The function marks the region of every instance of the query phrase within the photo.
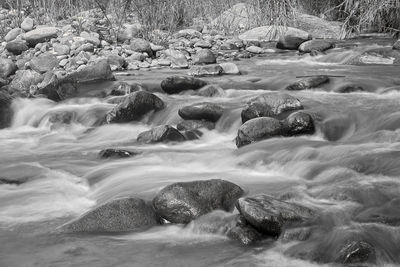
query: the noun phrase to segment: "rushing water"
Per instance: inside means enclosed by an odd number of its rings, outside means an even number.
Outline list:
[[[342,241],[356,237],[367,241],[376,248],[378,266],[400,264],[400,92],[400,71],[398,66],[386,65],[353,66],[341,64],[348,58],[362,52],[366,45],[361,43],[359,48],[334,50],[327,55],[314,57],[296,55],[292,53],[266,56],[238,62],[245,75],[207,79],[224,87],[226,96],[207,99],[199,96],[181,95],[168,96],[159,92],[159,84],[162,78],[172,74],[171,70],[155,70],[131,76],[119,76],[121,80],[142,82],[167,103],[167,108],[160,113],[149,116],[140,123],[107,125],[99,126],[102,118],[114,105],[110,99],[97,98],[99,91],[109,85],[86,87],[81,97],[58,103],[43,99],[18,99],[12,104],[15,112],[12,127],[0,131],[0,177],[25,182],[20,185],[0,185],[0,266],[14,267],[33,266],[306,266],[319,265],[311,262],[314,251],[322,252],[320,262],[330,262]],[[153,228],[143,233],[131,233],[124,235],[65,235],[57,232],[57,227],[97,205],[121,196],[137,196],[150,200],[163,186],[176,182],[211,178],[225,179],[240,185],[248,194],[265,193],[277,196],[287,196],[323,212],[323,220],[307,241],[295,242],[268,240],[253,247],[245,248],[221,235],[203,233],[199,224],[211,223],[225,215],[217,213],[202,221],[185,226],[165,226]],[[291,138],[274,138],[237,149],[233,140],[241,123],[240,112],[247,101],[260,94],[281,89],[299,75],[327,74],[339,76],[322,88],[290,93],[301,100],[307,111],[315,114],[317,129],[316,135]],[[181,107],[192,103],[210,101],[223,105],[226,111],[214,131],[208,131],[198,140],[175,144],[140,145],[135,142],[138,133],[160,124],[176,125],[180,120],[177,111]],[[118,160],[100,160],[97,153],[103,148],[124,148],[144,152],[136,157]],[[369,92],[342,94],[330,92],[346,82],[361,84]],[[54,119],[54,115],[70,113],[66,124]],[[381,63],[387,63],[388,59],[376,59]]]

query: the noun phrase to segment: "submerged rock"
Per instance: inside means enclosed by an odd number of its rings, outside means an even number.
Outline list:
[[[241,116],[243,123],[251,119],[259,117],[276,117],[281,114],[290,111],[298,110],[303,108],[302,104],[298,99],[287,94],[278,93],[280,94],[265,93],[259,96],[254,99],[248,103],[247,107],[242,111]]]
[[[196,130],[204,128],[209,130],[213,130],[215,127],[215,123],[210,121],[200,120],[185,120],[177,124],[177,129],[181,131],[185,131]]]
[[[314,212],[310,209],[300,205],[288,202],[282,201],[267,195],[258,195],[250,197],[240,198],[237,203],[236,206],[240,213],[246,220],[250,224],[259,231],[267,235],[274,236],[280,236],[282,229],[285,224],[296,223],[301,223],[313,218]]]
[[[63,232],[72,233],[82,232],[93,233],[116,232],[137,231],[152,227],[160,224],[160,220],[152,206],[141,199],[129,197],[130,198],[123,198],[114,200],[99,206],[76,219],[62,226],[61,229]]]
[[[123,101],[106,114],[106,123],[120,123],[141,120],[144,115],[152,111],[158,111],[164,108],[165,105],[163,101],[155,95],[144,91],[138,91],[129,95],[125,97]]]
[[[3,91],[0,91],[0,129],[2,129],[10,126],[13,112],[11,106],[12,100],[11,96],[7,93]]]
[[[99,157],[103,159],[114,158],[116,159],[121,158],[127,158],[135,156],[141,153],[139,152],[137,152],[119,149],[104,149],[99,152]]]
[[[314,76],[305,78],[293,83],[286,87],[286,90],[302,90],[315,88],[319,86],[329,82],[330,80],[328,76],[324,75],[320,75],[318,76]]]
[[[137,138],[137,141],[141,143],[145,143],[174,142],[181,142],[186,140],[186,138],[176,129],[168,125],[160,125],[150,130],[140,133]]]
[[[343,247],[339,252],[335,261],[335,262],[343,264],[351,264],[370,263],[374,263],[376,260],[376,255],[374,247],[368,243],[364,241],[352,241],[343,246]]]
[[[207,85],[197,91],[196,94],[200,96],[207,97],[220,97],[225,95],[225,91],[219,86],[218,85],[210,84],[211,85]]]
[[[358,92],[362,92],[366,90],[361,86],[356,84],[344,84],[335,89],[334,91],[338,93],[345,93]]]
[[[176,94],[184,91],[191,90],[197,90],[203,87],[208,84],[205,81],[191,77],[187,76],[172,76],[167,78],[161,82],[161,87],[163,91],[169,94]]]
[[[238,186],[227,181],[214,179],[216,180],[209,180],[177,183],[170,185],[161,190],[156,196],[153,201],[153,204],[157,213],[163,218],[173,223],[182,223],[186,224],[195,219],[214,210],[220,210],[231,211],[233,208],[235,203],[245,192]]]
[[[323,52],[334,47],[334,44],[331,42],[324,40],[318,40],[314,39],[316,40],[310,40],[305,42],[300,45],[298,50],[301,52],[308,53],[312,52],[313,51]]]
[[[220,119],[223,114],[224,110],[221,106],[211,103],[199,103],[193,105],[184,107],[180,109],[179,110],[178,112],[179,116],[186,120],[203,120],[207,121],[216,122]]]

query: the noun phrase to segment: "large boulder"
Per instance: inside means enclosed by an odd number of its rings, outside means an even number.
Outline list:
[[[214,54],[208,49],[202,49],[198,51],[197,51],[196,55],[193,58],[193,64],[197,65],[202,64],[212,64],[216,63],[216,58]]]
[[[25,41],[19,40],[15,40],[7,43],[5,48],[6,48],[7,51],[15,55],[19,55],[25,51],[26,51],[29,49]]]
[[[52,38],[56,38],[58,33],[58,28],[54,27],[41,27],[34,30],[30,31],[25,34],[25,40],[27,41],[29,45],[34,46],[39,43],[42,43],[48,41]]]
[[[342,36],[342,28],[343,22],[335,21],[331,21],[325,20],[319,17],[307,14],[301,13],[297,13],[295,17],[295,21],[296,27],[309,33],[315,38],[328,39],[340,39]]]
[[[186,182],[175,183],[166,187],[159,192],[153,200],[153,204],[157,213],[163,218],[173,223],[188,223],[197,218],[214,210],[221,210],[230,211],[233,209],[235,202],[245,193],[239,186],[227,181],[213,179],[215,180],[210,180]]]
[[[303,43],[299,46],[298,50],[301,52],[305,53],[309,53],[313,51],[323,52],[334,47],[334,43],[326,40],[321,40],[313,39],[315,40],[310,40]]]
[[[102,59],[90,65],[88,65],[73,72],[69,74],[65,77],[65,80],[72,82],[80,83],[97,81],[108,80],[113,80],[115,79],[107,60],[106,59]]]
[[[291,111],[303,109],[301,102],[296,98],[290,95],[283,93],[266,93],[259,96],[252,100],[248,103],[246,108],[241,112],[241,117],[243,123],[251,119],[259,117],[276,117],[284,113]]]
[[[29,63],[30,68],[40,73],[44,73],[52,70],[57,67],[58,67],[59,63],[59,60],[53,55],[49,53],[45,53],[35,57],[33,57]]]
[[[229,29],[229,32],[237,32],[243,29],[250,28],[256,24],[256,13],[253,6],[251,4],[241,3],[237,3],[227,10],[222,13],[210,23],[215,28],[225,29],[223,30]]]
[[[12,100],[11,96],[7,93],[3,91],[0,91],[0,129],[6,128],[6,127],[10,126],[12,118],[12,114],[13,114],[11,106]]]
[[[315,216],[315,212],[308,208],[294,203],[282,201],[273,197],[266,195],[257,195],[250,197],[240,198],[237,202],[236,206],[240,213],[245,219],[250,224],[259,231],[267,235],[274,236],[278,236],[281,234],[283,226],[289,224],[303,223],[312,220]]]
[[[160,224],[160,220],[153,208],[150,204],[141,199],[129,197],[114,200],[99,206],[76,219],[62,226],[61,229],[63,232],[72,233],[82,232],[93,233],[122,232],[143,230]]]
[[[160,125],[150,130],[143,132],[138,135],[137,140],[140,143],[158,143],[177,142],[181,142],[186,140],[186,138],[176,129],[168,125]]]
[[[301,44],[311,39],[311,35],[309,33],[299,29],[294,28],[290,28],[284,33],[283,33],[279,39],[277,44],[277,48],[281,49],[296,50],[298,49]]]
[[[191,90],[197,90],[207,85],[207,82],[203,81],[203,80],[192,77],[186,76],[172,76],[167,78],[161,82],[161,89],[168,94],[176,94],[184,91]]]
[[[283,134],[283,127],[282,122],[274,118],[266,117],[261,117],[259,118],[252,119],[246,122],[239,128],[238,133],[236,139],[236,143],[237,147],[241,147],[255,142],[273,137],[280,136]]]
[[[303,42],[308,40],[312,37],[306,32],[292,27],[277,26],[271,25],[273,26],[263,26],[254,28],[243,33],[239,35],[239,39],[249,42],[261,42],[280,41],[289,44],[293,42],[287,42],[292,40],[295,41],[303,40]],[[295,49],[297,50],[298,46]],[[302,43],[298,44],[299,45]]]
[[[287,86],[286,89],[287,90],[291,91],[294,90],[302,90],[315,88],[319,86],[329,82],[330,80],[328,76],[324,75],[316,75],[318,76],[313,76],[304,78]]]
[[[200,103],[192,105],[181,108],[178,112],[179,116],[186,120],[203,120],[207,121],[216,122],[220,119],[223,114],[224,110],[221,106],[211,103]]]
[[[4,58],[0,58],[0,78],[8,78],[8,77],[16,72],[17,68],[16,64],[10,59]]]
[[[164,102],[154,94],[144,91],[140,91],[129,94],[125,97],[123,101],[106,114],[106,123],[121,123],[141,120],[143,116],[152,111],[158,111],[164,108]]]

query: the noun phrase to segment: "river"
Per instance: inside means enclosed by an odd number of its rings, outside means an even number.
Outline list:
[[[13,104],[14,114],[12,127],[0,130],[0,177],[23,182],[19,185],[0,183],[0,266],[9,267],[40,266],[292,266],[321,266],[332,258],[340,242],[354,235],[368,241],[376,250],[377,266],[394,266],[400,264],[400,68],[377,58],[379,64],[359,66],[343,64],[346,59],[368,48],[390,45],[391,40],[351,41],[359,47],[335,49],[328,54],[314,57],[292,53],[266,55],[236,62],[244,75],[206,78],[209,82],[221,85],[226,91],[223,97],[207,98],[187,94],[169,95],[161,93],[159,86],[162,79],[172,74],[188,72],[163,69],[117,75],[118,80],[143,83],[167,104],[167,109],[144,119],[141,123],[100,125],[102,118],[114,105],[106,98],[98,98],[100,91],[109,87],[110,83],[84,87],[79,97],[58,103],[45,99],[16,99]],[[122,196],[137,196],[150,201],[161,188],[174,182],[209,179],[224,179],[238,184],[249,194],[265,193],[280,196],[287,195],[304,204],[323,210],[325,220],[307,241],[268,240],[252,247],[243,247],[221,235],[203,233],[195,222],[187,226],[171,225],[156,227],[145,232],[114,235],[61,234],[56,230],[59,226],[89,210],[94,206]],[[274,138],[236,149],[234,139],[241,124],[240,113],[247,101],[262,93],[280,90],[299,76],[325,74],[334,76],[329,84],[312,90],[288,92],[301,101],[306,111],[315,114],[317,131],[313,136]],[[198,140],[174,144],[139,145],[135,140],[139,133],[161,124],[175,125],[179,122],[178,109],[186,105],[206,101],[220,104],[226,109],[215,130],[208,131]],[[120,148],[142,151],[140,155],[128,159],[112,160],[99,159],[98,152],[106,148]],[[332,92],[348,81],[364,87],[365,91],[345,94]],[[61,112],[70,112],[68,123],[53,122],[53,116]],[[313,263],[313,252],[322,250],[320,263]]]

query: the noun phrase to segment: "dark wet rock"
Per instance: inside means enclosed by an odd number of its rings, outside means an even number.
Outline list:
[[[133,51],[142,53],[146,52],[150,57],[152,54],[152,52],[151,47],[149,42],[143,39],[139,38],[132,38],[130,42],[130,49]]]
[[[150,204],[141,199],[129,197],[130,198],[124,198],[113,200],[97,207],[78,218],[62,226],[61,229],[63,232],[72,233],[82,232],[93,233],[122,232],[143,230],[160,224],[159,218]]]
[[[109,80],[113,80],[115,79],[107,60],[103,59],[93,63],[92,65],[88,65],[69,74],[65,77],[65,80],[78,83]]]
[[[303,135],[314,134],[315,132],[315,127],[313,119],[310,114],[300,111],[298,112],[293,113],[283,122],[286,129],[286,130],[283,135],[290,136]]]
[[[315,76],[304,78],[298,81],[293,83],[286,87],[286,90],[302,90],[315,88],[329,82],[330,80],[328,76],[322,75],[318,75],[320,76]]]
[[[338,93],[345,93],[358,92],[362,92],[366,90],[361,86],[356,84],[344,84],[335,89],[334,91]]]
[[[14,78],[9,85],[11,91],[18,93],[28,94],[29,90],[32,85],[36,85],[43,81],[44,77],[35,71],[33,70],[18,70],[15,75]]]
[[[58,67],[59,63],[59,60],[53,55],[49,53],[45,53],[40,55],[36,57],[33,57],[29,63],[30,68],[38,72],[39,73],[44,73],[52,70],[57,67]]]
[[[213,130],[215,127],[215,123],[210,121],[200,120],[185,120],[177,124],[177,128],[179,131],[183,131],[196,130],[204,128],[204,129]]]
[[[280,94],[271,93],[267,93],[259,96],[249,102],[246,108],[242,111],[241,116],[243,123],[251,119],[259,117],[276,117],[286,112],[291,111],[303,109],[301,102],[296,98],[286,94],[278,93]]]
[[[210,84],[211,85],[207,85],[197,91],[196,94],[200,96],[207,97],[220,97],[225,95],[225,91],[219,86],[218,85]]]
[[[58,29],[54,27],[41,27],[34,30],[30,31],[25,34],[25,39],[28,43],[30,46],[34,46],[39,43],[47,42],[48,41],[52,38],[56,38],[57,37]]]
[[[207,82],[203,81],[203,80],[187,76],[172,76],[167,78],[161,82],[161,87],[166,93],[171,94],[176,94],[184,91],[191,90],[197,90],[207,85]]]
[[[223,114],[224,110],[221,106],[211,103],[199,103],[193,105],[184,107],[180,109],[179,110],[178,112],[179,116],[186,120],[204,120],[214,122],[216,122],[220,119]]]
[[[12,119],[13,112],[11,107],[12,99],[10,95],[6,92],[2,91],[0,91],[0,129],[2,129],[10,126]]]
[[[321,130],[324,135],[325,138],[330,141],[335,141],[339,140],[345,136],[345,135],[349,130],[353,124],[351,119],[346,115],[334,115],[332,116],[327,118],[322,122],[321,126]]]
[[[16,72],[17,68],[16,64],[10,59],[4,58],[0,58],[0,78],[7,78],[11,75],[12,75]]]
[[[186,224],[195,219],[214,210],[232,211],[235,203],[245,192],[238,186],[228,181],[214,179],[216,180],[210,180],[186,182],[176,183],[168,186],[161,190],[156,196],[153,201],[153,204],[157,213],[163,218],[173,223],[182,223]]]
[[[293,28],[289,28],[284,34],[284,35],[280,37],[276,46],[276,47],[280,49],[297,50],[301,44],[311,39],[311,35],[308,33],[304,31],[297,29]]]
[[[162,143],[171,142],[181,142],[186,140],[184,136],[176,129],[168,125],[160,125],[150,130],[140,133],[137,138],[137,141],[141,143],[155,143],[164,142]]]
[[[104,149],[99,152],[99,157],[103,159],[107,159],[111,158],[116,159],[123,158],[127,158],[135,156],[141,153],[133,151],[118,149]]]
[[[44,78],[42,82],[38,84],[37,94],[46,96],[50,99],[57,102],[60,101],[77,96],[78,92],[78,88],[76,83],[72,82],[65,81],[63,78],[59,78],[57,75],[50,71],[44,74]]]
[[[197,51],[196,55],[193,58],[193,64],[197,65],[202,64],[215,64],[216,62],[216,58],[212,51],[208,49],[202,49],[198,51]]]
[[[334,47],[334,43],[324,40],[318,40],[314,39],[316,40],[310,40],[303,43],[299,46],[299,50],[300,52],[309,53],[313,51],[323,52]]]
[[[343,264],[351,264],[370,263],[374,263],[376,260],[376,254],[375,250],[373,246],[367,242],[363,241],[351,241],[344,245],[342,249],[338,253],[337,257],[335,260],[335,262]]]
[[[314,212],[310,209],[300,205],[293,203],[282,201],[267,195],[258,195],[256,196],[241,198],[237,202],[236,206],[240,213],[246,220],[250,224],[259,231],[267,235],[274,236],[279,236],[281,233],[284,226],[288,224],[302,223],[309,220],[314,216]]]
[[[0,186],[1,184],[14,185],[20,185],[24,183],[25,182],[27,181],[23,180],[19,180],[13,179],[4,178],[0,177]]]
[[[15,55],[19,55],[25,51],[26,51],[29,49],[25,41],[20,40],[16,40],[7,43],[5,49],[6,47],[6,50]]]
[[[273,137],[280,136],[283,134],[283,126],[280,120],[268,117],[261,117],[259,118],[252,119],[246,122],[239,128],[238,133],[236,139],[236,143],[237,147],[241,147],[255,142]]]
[[[221,66],[219,65],[214,64],[214,65],[197,66],[193,66],[188,74],[192,76],[202,77],[207,76],[217,76],[222,74],[223,70]]]
[[[142,120],[143,116],[152,111],[156,112],[164,108],[165,105],[163,101],[155,95],[151,93],[144,91],[138,91],[129,95],[125,97],[123,101],[106,114],[106,123],[121,123]]]
[[[243,216],[240,215],[236,217],[236,218],[234,226],[227,232],[227,236],[232,239],[237,241],[241,244],[245,246],[253,245],[254,244],[261,240],[265,239],[267,237],[266,236],[258,231],[253,227],[249,224],[247,222]]]

